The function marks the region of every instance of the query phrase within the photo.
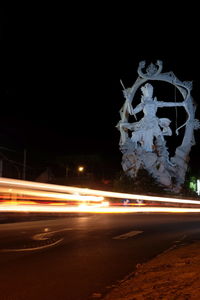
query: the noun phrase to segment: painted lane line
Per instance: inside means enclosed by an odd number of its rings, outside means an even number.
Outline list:
[[[120,235],[113,237],[113,239],[126,239],[137,235],[143,233],[143,231],[130,231],[130,232]]]
[[[60,239],[50,244],[42,246],[40,246],[32,248],[12,249],[4,249],[0,250],[0,252],[19,252],[32,251],[39,250],[51,247],[60,243],[63,239],[63,238]]]

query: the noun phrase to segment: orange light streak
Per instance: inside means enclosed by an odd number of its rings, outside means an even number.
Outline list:
[[[200,208],[182,208],[162,207],[102,207],[100,206],[96,207],[96,205],[92,206],[85,206],[87,205],[81,206],[74,206],[40,205],[25,205],[21,204],[17,205],[16,204],[10,205],[0,204],[0,211],[3,212],[24,212],[47,213],[131,213],[146,212],[157,213],[155,212],[162,213],[192,213],[196,212],[198,213],[200,212]]]

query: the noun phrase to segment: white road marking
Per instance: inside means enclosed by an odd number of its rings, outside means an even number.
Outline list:
[[[20,252],[31,251],[44,249],[55,245],[60,243],[60,242],[64,239],[62,238],[58,240],[54,242],[53,242],[50,244],[36,247],[32,248],[12,249],[2,249],[1,252]]]
[[[45,230],[45,232],[33,235],[32,239],[35,240],[47,240],[50,238],[48,237],[54,234],[54,233],[58,233],[60,232],[74,230],[71,228],[66,228],[68,229],[63,229],[55,231],[49,231]]]
[[[130,231],[130,232],[120,235],[113,237],[113,239],[126,239],[134,236],[139,234],[143,232],[144,231]]]
[[[72,228],[68,228],[54,231],[47,231],[50,229],[46,228],[45,227],[44,232],[37,234],[33,235],[32,238],[33,240],[40,241],[49,240],[53,234],[65,231],[69,231],[73,229]],[[48,244],[41,246],[28,248],[14,249],[4,249],[0,250],[2,252],[16,252],[33,251],[43,249],[53,246],[61,242],[64,238],[62,238],[58,240],[49,244]]]

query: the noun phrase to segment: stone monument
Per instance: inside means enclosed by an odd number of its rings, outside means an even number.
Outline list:
[[[178,193],[181,189],[184,182],[189,160],[189,154],[192,146],[195,145],[194,130],[200,128],[200,122],[195,117],[196,106],[191,95],[192,83],[187,81],[182,82],[175,76],[173,72],[162,73],[162,62],[157,60],[156,64],[151,63],[146,69],[146,63],[143,61],[139,63],[138,72],[138,77],[131,88],[124,88],[123,93],[126,101],[120,110],[120,115],[121,119],[116,126],[120,132],[120,149],[122,153],[122,167],[126,175],[132,178],[136,177],[140,169],[144,169],[161,185],[166,189],[173,192]],[[173,137],[173,133],[169,123],[175,121],[168,118],[159,118],[157,115],[158,108],[171,108],[174,107],[183,107],[187,115],[187,121],[174,131],[177,136],[181,128],[184,127],[184,134],[181,144],[176,148],[174,156],[171,157],[167,147],[165,137],[169,136]],[[153,82],[160,81],[166,82],[174,86],[181,93],[182,101],[161,101],[154,96],[154,91]],[[140,103],[134,107],[134,101],[137,90],[140,90]],[[137,116],[141,111],[144,115],[138,121]],[[129,122],[130,116],[134,116],[136,122]]]

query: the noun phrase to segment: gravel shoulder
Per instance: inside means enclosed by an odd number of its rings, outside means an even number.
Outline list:
[[[177,248],[168,251],[161,254],[143,265],[138,265],[135,272],[133,274],[129,279],[123,281],[108,294],[102,300],[150,300],[163,299],[167,300],[180,299],[180,300],[187,299],[200,299],[200,241],[197,241],[188,245],[181,245]]]

